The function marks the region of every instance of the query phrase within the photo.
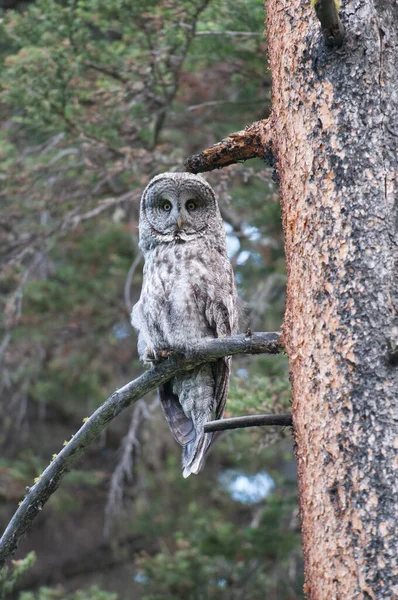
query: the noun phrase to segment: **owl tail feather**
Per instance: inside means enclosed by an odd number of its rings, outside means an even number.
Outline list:
[[[182,453],[183,477],[186,478],[191,474],[197,474],[200,472],[205,454],[212,440],[212,434],[207,434],[203,433],[197,435],[196,439],[185,446]]]
[[[175,439],[182,447],[182,458],[183,474],[184,478],[188,477],[191,473],[197,474],[201,470],[204,457],[212,441],[213,433],[206,434],[203,429],[204,423],[211,419],[211,412],[204,411],[196,415],[186,416],[180,403],[178,395],[173,392],[173,388],[170,381],[159,388],[159,395],[164,414]]]

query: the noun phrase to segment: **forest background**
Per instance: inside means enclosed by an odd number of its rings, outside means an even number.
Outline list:
[[[3,529],[26,490],[60,448],[111,392],[143,372],[136,353],[136,336],[129,323],[130,309],[139,296],[142,277],[142,259],[138,249],[139,196],[150,178],[163,171],[182,170],[185,158],[269,113],[271,82],[266,60],[263,0],[173,0],[161,2],[150,0],[38,0],[26,4],[3,0],[0,16],[0,220],[2,331],[0,340],[1,386],[0,520]],[[34,549],[37,560],[15,584],[12,596],[21,600],[105,600],[139,598],[249,598],[302,599],[302,571],[295,471],[291,432],[272,432],[263,428],[225,433],[214,447],[202,474],[182,480],[179,453],[153,394],[117,418],[63,482],[19,548],[18,559]],[[286,280],[279,203],[272,170],[258,160],[224,169],[207,177],[218,195],[239,292],[248,307],[240,330],[274,331],[280,329],[284,309]],[[288,365],[285,356],[235,358],[226,415],[289,411]]]

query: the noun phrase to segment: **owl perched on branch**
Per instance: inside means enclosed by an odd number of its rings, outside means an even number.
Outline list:
[[[231,264],[227,255],[224,227],[215,195],[211,187],[201,176],[188,173],[165,173],[154,177],[143,192],[140,209],[140,246],[145,258],[143,286],[140,298],[132,312],[132,324],[138,331],[138,348],[140,356],[144,361],[156,361],[167,351],[186,352],[193,349],[202,338],[229,336],[237,331],[238,317],[236,288]],[[159,396],[164,413],[174,437],[182,447],[183,477],[199,473],[206,452],[212,440],[212,434],[204,434],[204,423],[223,416],[228,390],[231,357],[226,357],[175,377],[159,389]]]

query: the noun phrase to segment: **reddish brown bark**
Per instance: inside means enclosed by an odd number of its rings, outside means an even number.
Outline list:
[[[255,122],[241,131],[230,134],[227,138],[198,154],[189,157],[185,162],[185,167],[187,171],[195,173],[210,171],[216,169],[225,167],[235,163],[257,157],[262,158],[266,160],[270,150],[272,127],[271,120]]]
[[[273,148],[277,158],[289,279],[283,338],[290,358],[293,393],[293,404],[306,577],[306,594],[312,600],[333,599],[394,598],[398,593],[398,493],[397,478],[398,456],[398,377],[390,347],[396,343],[397,279],[397,116],[398,22],[397,5],[390,0],[381,3],[355,0],[345,3],[342,18],[348,39],[341,51],[327,49],[311,6],[298,0],[269,0],[267,19],[271,68],[273,76]]]

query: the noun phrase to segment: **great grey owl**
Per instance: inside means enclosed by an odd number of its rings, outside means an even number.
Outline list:
[[[153,178],[144,191],[141,199],[139,228],[140,236],[139,244],[145,258],[143,285],[140,298],[132,312],[132,324],[138,331],[138,348],[140,356],[144,361],[156,361],[166,349],[184,353],[193,349],[202,338],[228,336],[236,332],[238,319],[236,288],[231,264],[227,255],[224,227],[214,191],[201,176],[188,173],[164,173]],[[204,434],[204,424],[213,418],[219,419],[223,416],[229,384],[231,357],[226,357],[175,377],[159,389],[159,396],[164,413],[174,437],[183,448],[182,459],[184,478],[201,470],[204,456],[212,440],[212,434]]]

